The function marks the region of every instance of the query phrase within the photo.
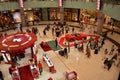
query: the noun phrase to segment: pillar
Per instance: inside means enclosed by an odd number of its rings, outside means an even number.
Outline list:
[[[62,7],[60,7],[60,23],[62,23],[63,25],[64,21],[64,8]]]
[[[98,19],[97,20],[98,24],[97,28],[97,32],[99,35],[102,31],[102,29],[104,22],[104,14],[101,12],[99,12]]]
[[[43,21],[47,21],[48,19],[48,9],[46,8],[42,8],[42,19]]]
[[[80,22],[80,17],[81,19],[80,13],[80,9],[78,9],[78,15],[77,19],[79,20],[76,21]]]
[[[23,7],[20,7],[21,20],[21,26],[24,27],[26,26],[26,21],[25,23],[26,18],[25,20],[24,10]]]

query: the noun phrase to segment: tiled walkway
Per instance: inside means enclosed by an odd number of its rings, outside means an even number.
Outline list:
[[[43,72],[41,76],[37,79],[35,80],[46,80],[50,77],[51,77],[55,80],[66,80],[66,71],[70,70],[74,71],[73,70],[77,72],[79,80],[117,80],[118,74],[120,70],[120,65],[119,67],[115,67],[118,61],[118,59],[115,64],[114,63],[109,71],[103,68],[103,63],[102,59],[104,56],[104,51],[106,47],[109,51],[110,50],[113,43],[112,43],[108,40],[105,41],[105,44],[101,49],[99,53],[100,54],[94,54],[92,49],[91,51],[92,53],[90,58],[87,58],[85,54],[85,53],[80,52],[76,49],[73,47],[70,48],[70,53],[68,55],[68,59],[59,55],[58,52],[59,51],[52,51],[44,52],[40,46],[39,47],[39,43],[42,41],[47,41],[56,39],[55,38],[55,36],[52,36],[52,34],[51,30],[47,31],[47,36],[43,36],[43,28],[47,25],[37,25],[34,27],[38,27],[40,33],[40,37],[37,33],[38,40],[37,43],[38,52],[37,57],[37,59],[41,61],[43,65]],[[48,66],[43,62],[42,57],[43,53],[45,53],[49,56],[55,67],[56,71],[56,73],[52,74],[48,71]],[[1,65],[0,63],[0,68],[3,72],[5,76],[5,80],[12,80],[8,72],[8,67],[11,65],[6,64],[5,65],[3,61]],[[30,58],[29,53],[30,52],[29,49],[27,50],[28,54],[26,52],[26,58],[25,58],[18,62],[21,64],[21,66],[24,65],[28,64],[28,59]],[[119,42],[118,37],[120,37],[120,35],[115,33],[116,34],[110,35],[108,32],[108,36],[115,40]],[[80,24],[77,23],[69,22],[67,24],[76,26]],[[11,30],[6,32],[9,33],[9,34],[18,31],[16,30]],[[52,23],[54,22],[40,22],[40,24],[43,24]],[[110,59],[113,55],[108,55],[106,56]],[[77,28],[75,28],[75,32],[77,32],[80,30]],[[25,27],[24,30],[24,32],[26,28],[28,28],[29,27]],[[87,33],[87,30],[83,32],[86,33]],[[117,49],[116,45],[115,48]],[[29,28],[31,28],[30,26]],[[62,36],[64,36],[63,34]],[[70,32],[71,34],[71,31]]]

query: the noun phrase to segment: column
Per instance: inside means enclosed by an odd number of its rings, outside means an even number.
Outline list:
[[[99,12],[98,19],[97,20],[98,24],[97,28],[97,32],[99,35],[102,31],[102,29],[104,22],[104,14],[101,12]]]
[[[79,20],[76,21],[80,22],[80,17],[81,19],[80,13],[80,9],[78,9],[78,15],[77,19]]]
[[[47,21],[48,19],[48,9],[46,8],[42,8],[42,19],[43,21]]]
[[[62,7],[60,7],[60,23],[64,24],[64,8]]]
[[[26,18],[25,20],[24,10],[21,6],[20,8],[21,20],[21,26],[24,27],[26,26],[26,21],[25,23]]]

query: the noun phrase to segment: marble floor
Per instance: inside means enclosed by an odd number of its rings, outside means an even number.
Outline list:
[[[26,28],[38,27],[40,34],[41,35],[37,34],[38,39],[37,44],[38,51],[37,55],[37,59],[41,61],[43,65],[43,72],[38,79],[34,79],[37,80],[48,80],[49,77],[52,77],[53,79],[54,80],[66,80],[66,71],[76,71],[78,76],[78,80],[117,80],[119,72],[120,72],[120,64],[119,67],[116,67],[116,65],[118,62],[118,60],[112,66],[110,70],[104,69],[103,61],[102,59],[104,56],[104,51],[107,47],[108,51],[110,50],[112,45],[115,45],[108,40],[105,41],[105,45],[101,48],[98,54],[94,54],[93,52],[95,51],[91,50],[92,54],[90,58],[87,58],[86,54],[85,56],[85,53],[80,52],[76,49],[73,47],[70,48],[70,52],[68,54],[68,59],[59,55],[58,52],[59,51],[53,51],[53,50],[46,52],[43,51],[39,44],[42,41],[48,41],[56,39],[55,38],[52,34],[51,28],[48,32],[47,30],[46,36],[43,35],[43,30],[46,25],[35,25],[37,26],[26,27],[23,29],[25,32]],[[52,74],[49,71],[48,67],[45,62],[44,63],[42,57],[44,53],[47,54],[53,63],[56,70],[56,73]],[[5,80],[12,80],[11,76],[9,75],[8,68],[10,65],[3,62],[0,65],[0,70],[4,72],[3,73],[5,78]],[[25,53],[26,57],[20,61],[17,62],[20,63],[20,66],[23,66],[28,64],[28,60],[30,57],[30,49],[28,48]],[[120,35],[116,34],[110,35],[111,34],[107,34],[111,37],[114,38],[120,37]],[[10,30],[6,32],[9,34],[17,32],[17,30]],[[75,28],[75,32],[79,32],[79,29],[77,28]],[[77,23],[69,23],[67,24],[77,25]],[[110,58],[114,55],[107,55],[108,58]],[[116,39],[120,44],[120,38]],[[87,29],[86,31],[85,29],[84,33],[88,33]],[[118,59],[119,59],[120,57],[119,55]],[[115,48],[117,49],[116,45]],[[117,51],[113,52],[116,53],[116,52]],[[70,33],[72,32],[71,30]],[[62,36],[64,36],[63,34]]]

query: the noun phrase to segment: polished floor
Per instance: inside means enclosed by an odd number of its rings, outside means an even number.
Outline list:
[[[56,37],[52,35],[52,31],[51,30],[47,31],[47,35],[45,37],[43,34],[43,30],[46,25],[35,25],[37,26],[26,27],[24,28],[24,32],[26,28],[38,27],[40,34],[41,35],[37,34],[38,39],[37,44],[38,51],[37,55],[37,59],[41,61],[43,65],[43,71],[42,75],[40,75],[38,79],[34,79],[37,80],[48,80],[49,77],[52,77],[53,79],[54,80],[66,80],[66,71],[76,71],[78,76],[78,80],[117,80],[119,72],[120,72],[120,64],[119,67],[116,67],[116,65],[118,62],[118,60],[112,66],[110,70],[104,69],[103,61],[102,59],[104,56],[104,51],[107,47],[108,50],[110,50],[112,45],[115,45],[108,40],[105,41],[105,45],[100,49],[99,54],[95,54],[94,55],[93,50],[91,50],[92,54],[90,58],[87,58],[86,54],[85,56],[85,53],[80,52],[76,49],[73,47],[70,48],[70,52],[68,54],[68,59],[59,55],[58,52],[59,51],[53,51],[53,50],[46,52],[45,53],[39,45],[39,43],[42,41],[48,41],[56,39],[54,38]],[[45,62],[44,63],[42,57],[44,53],[47,54],[53,63],[55,67],[56,71],[56,73],[52,74],[49,71],[48,67]],[[12,79],[8,72],[8,68],[10,65],[3,62],[0,65],[0,70],[2,70],[5,78],[5,80],[12,80]],[[26,57],[20,61],[17,62],[20,63],[20,67],[28,64],[28,59],[30,59],[30,49],[28,48],[25,53]],[[112,38],[118,42],[120,43],[120,35],[116,33],[115,32],[112,36],[109,32],[108,35],[108,36]],[[17,30],[10,30],[6,32],[9,34],[17,32]],[[66,24],[73,25],[77,26],[79,24],[77,23],[73,23],[69,22]],[[79,32],[79,28],[75,28],[75,32]],[[84,31],[84,33],[88,33],[88,29],[86,28]],[[113,55],[108,55],[106,56],[110,59]],[[45,24],[52,22],[41,22]],[[72,32],[70,28],[70,33]],[[119,55],[118,59],[119,59],[120,57]],[[117,49],[116,45],[115,48]],[[91,25],[87,26],[90,27],[90,26]],[[92,31],[91,34],[93,34]],[[116,53],[116,52],[117,51],[113,52]],[[104,28],[103,30],[105,30]],[[64,36],[63,34],[62,36]]]

